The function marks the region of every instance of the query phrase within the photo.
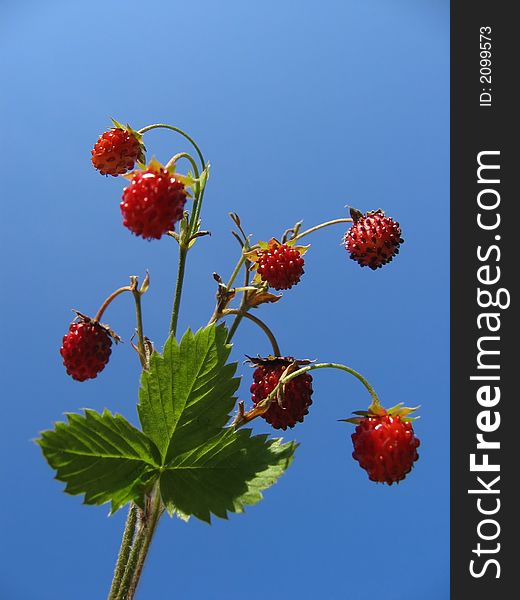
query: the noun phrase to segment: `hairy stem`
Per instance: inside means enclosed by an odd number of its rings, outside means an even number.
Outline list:
[[[116,564],[114,576],[108,598],[108,600],[116,600],[118,596],[122,581],[125,575],[127,566],[134,541],[136,532],[137,517],[139,510],[135,503],[131,502],[118,557]],[[143,369],[148,369],[148,364],[144,339],[141,302],[141,297],[142,293],[137,289],[137,277],[133,276],[130,278],[131,284],[128,289],[132,292],[134,298],[136,310],[136,326],[138,338],[138,348],[141,365]],[[119,293],[125,288],[120,288]],[[116,297],[113,293],[111,297]]]
[[[132,600],[134,597],[150,547],[154,535],[160,518],[163,512],[160,493],[157,488],[152,500],[150,513],[147,517],[143,542],[142,542],[134,573],[130,582],[125,600]]]
[[[185,270],[186,260],[188,248],[180,244],[179,249],[179,257],[177,277],[170,326],[170,334],[174,336],[176,335],[177,326],[179,314]]]
[[[144,512],[142,509],[138,509],[138,514],[136,526],[136,530],[126,566],[126,568],[115,597],[115,600],[129,600],[128,593],[133,577],[135,573],[141,549],[142,549],[145,537],[146,528],[146,524]]]
[[[137,518],[138,507],[132,502],[130,505],[129,511],[117,560],[113,579],[108,598],[108,600],[116,600],[126,568],[134,537]]]

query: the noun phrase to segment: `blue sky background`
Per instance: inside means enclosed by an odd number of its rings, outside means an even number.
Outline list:
[[[99,176],[90,166],[90,148],[113,116],[138,128],[162,120],[182,127],[196,138],[213,165],[202,218],[214,236],[201,240],[190,255],[180,329],[205,325],[214,304],[213,270],[229,276],[238,247],[230,234],[229,210],[238,211],[247,231],[264,241],[302,218],[307,226],[344,215],[346,203],[365,211],[382,207],[402,224],[405,243],[397,260],[377,272],[359,268],[340,245],[343,228],[330,228],[311,237],[304,280],[278,303],[258,313],[275,329],[284,353],[346,363],[366,375],[386,404],[423,405],[416,431],[421,440],[420,459],[411,475],[399,486],[374,485],[351,457],[351,426],[336,421],[368,405],[368,396],[356,380],[338,372],[316,372],[314,402],[307,420],[285,436],[302,442],[293,466],[260,504],[213,526],[164,518],[155,538],[138,597],[209,600],[249,598],[431,600],[448,599],[449,531],[448,343],[449,53],[449,2],[438,0],[392,0],[220,2],[101,2],[3,2],[0,8],[0,59],[3,166],[2,191],[2,443],[1,600],[92,600],[106,596],[127,510],[108,519],[107,508],[84,507],[79,497],[66,496],[31,439],[69,411],[110,408],[135,422],[139,366],[128,342],[114,350],[109,366],[96,380],[80,384],[66,377],[58,351],[74,307],[91,315],[111,291],[149,268],[152,284],[144,300],[146,334],[161,348],[168,325],[176,258],[174,240],[147,243],[121,227],[119,204],[123,181]],[[270,352],[262,333],[246,321],[235,338],[234,358]],[[124,297],[106,313],[106,320],[128,341],[133,328],[132,299]],[[171,132],[147,133],[146,143],[161,161],[188,147]],[[251,370],[243,366],[242,398],[248,399]],[[269,430],[262,420],[254,430]]]

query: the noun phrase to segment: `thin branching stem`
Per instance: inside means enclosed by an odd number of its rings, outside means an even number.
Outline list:
[[[354,219],[350,218],[339,218],[326,222],[322,223],[311,228],[297,235],[290,240],[295,241],[299,240],[304,237],[319,230],[332,225],[344,223],[352,223]]]
[[[124,292],[132,292],[133,290],[132,286],[123,286],[112,293],[103,303],[96,314],[93,320],[96,321],[100,321],[105,311],[114,299]]]
[[[249,319],[261,328],[267,336],[271,344],[273,351],[274,356],[278,357],[281,356],[280,348],[276,339],[273,333],[269,327],[260,319],[243,310],[227,309],[223,312],[223,316],[230,315],[235,315]],[[234,326],[237,321],[235,319]],[[228,342],[229,340],[229,333],[228,335]]]
[[[168,124],[158,123],[160,124],[154,124],[144,127],[137,132],[142,135],[146,132],[154,129],[161,128],[167,129],[178,133],[187,139],[192,145],[196,151],[202,166],[202,169],[204,169],[206,163],[204,158],[200,149],[194,140],[185,132],[179,128]]]

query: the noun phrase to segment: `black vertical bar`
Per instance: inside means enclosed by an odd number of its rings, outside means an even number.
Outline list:
[[[520,509],[518,482],[520,443],[520,386],[515,380],[515,368],[520,378],[520,356],[515,341],[520,332],[512,286],[519,277],[520,230],[517,225],[520,202],[520,187],[517,181],[520,172],[518,92],[512,91],[518,78],[519,35],[513,14],[515,3],[502,1],[454,0],[451,5],[451,492],[451,600],[500,600],[520,596],[516,582],[518,548],[513,530],[518,529]]]

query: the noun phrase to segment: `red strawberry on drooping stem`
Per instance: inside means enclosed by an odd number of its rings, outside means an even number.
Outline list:
[[[356,425],[355,432],[351,435],[354,448],[352,456],[368,474],[370,480],[391,485],[404,479],[412,469],[419,456],[417,452],[420,442],[413,431],[412,420],[408,415],[416,409],[404,407],[400,404],[390,409],[386,410],[379,405],[372,404],[368,411],[356,411],[357,417],[345,420]]]
[[[136,131],[129,126],[125,126],[113,120],[115,127],[103,133],[97,141],[91,153],[93,166],[103,175],[107,175],[116,176],[124,174],[133,169],[136,163],[144,161],[144,156],[145,148],[142,142],[142,136]]]
[[[67,333],[63,338],[62,345],[60,351],[67,374],[77,381],[82,381],[95,378],[105,368],[111,354],[112,339],[118,340],[117,336],[106,326],[78,312],[76,320],[72,322]]]
[[[185,178],[176,173],[173,167],[165,167],[153,159],[146,168],[134,172],[125,177],[130,178],[130,184],[124,189],[120,208],[124,219],[123,224],[133,233],[146,239],[160,239],[166,232],[174,230],[176,223],[182,219],[184,212],[184,208],[188,195],[185,185]]]
[[[297,422],[303,422],[305,415],[309,413],[309,408],[312,403],[312,376],[306,372],[283,385],[283,393],[272,401],[266,411],[260,415],[276,429],[285,429],[294,427]],[[253,382],[250,389],[253,403],[255,407],[269,396],[274,390],[289,366],[295,365],[297,369],[298,362],[289,357],[282,358],[271,356],[265,359],[259,358],[250,360],[256,367],[253,376]]]
[[[363,214],[359,211],[351,208],[350,212],[354,223],[345,235],[344,240],[345,247],[350,254],[350,257],[363,267],[367,266],[374,270],[392,261],[393,257],[399,253],[399,247],[404,241],[401,236],[401,229],[398,222],[389,217],[380,209]]]

